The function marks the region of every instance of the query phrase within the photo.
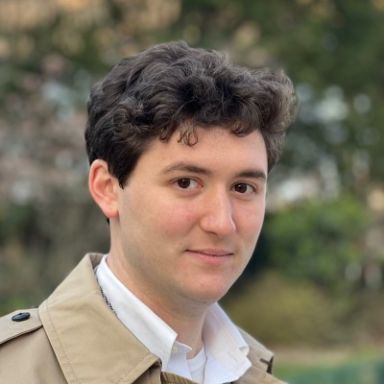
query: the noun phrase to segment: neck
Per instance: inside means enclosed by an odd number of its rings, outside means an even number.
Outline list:
[[[181,298],[177,300],[161,297],[150,289],[145,286],[142,281],[138,284],[135,284],[135,279],[128,272],[128,270],[120,258],[108,257],[107,262],[108,266],[117,278],[140,300],[147,306],[169,326],[177,333],[177,341],[187,345],[193,349],[188,355],[189,358],[193,357],[200,351],[203,346],[203,338],[202,340],[203,327],[209,305],[205,303],[192,303],[188,300]]]
[[[200,351],[203,346],[203,328],[206,315],[206,311],[199,315],[190,311],[185,311],[185,306],[183,311],[167,306],[159,306],[158,303],[153,303],[143,300],[143,302],[149,307],[166,323],[177,333],[177,341],[191,347],[192,349],[188,354],[189,358],[193,357]]]

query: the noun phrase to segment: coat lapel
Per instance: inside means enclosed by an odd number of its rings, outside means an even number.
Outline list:
[[[73,384],[83,383],[81,384],[129,383],[133,382],[152,366],[160,365],[158,358],[152,354],[128,331],[109,308],[103,298],[94,275],[94,267],[100,260],[99,255],[87,255],[65,280],[39,308],[40,316],[51,344],[68,383]]]

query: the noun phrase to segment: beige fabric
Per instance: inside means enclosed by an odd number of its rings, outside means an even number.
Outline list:
[[[89,254],[81,262],[38,309],[26,310],[32,315],[29,319],[19,322],[12,321],[12,316],[21,310],[0,318],[0,381],[5,383],[52,384],[108,384],[162,384],[169,383],[188,384],[192,382],[174,375],[160,373],[160,360],[144,347],[120,322],[106,304],[95,278],[93,269],[101,259],[101,255]],[[283,384],[266,372],[267,365],[259,360],[269,361],[273,356],[270,352],[248,335],[244,334],[251,347],[250,358],[253,365],[237,383],[242,384]]]

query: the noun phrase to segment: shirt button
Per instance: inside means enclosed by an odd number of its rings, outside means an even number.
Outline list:
[[[19,322],[24,321],[30,318],[30,316],[31,316],[29,312],[21,312],[11,317],[12,321]]]

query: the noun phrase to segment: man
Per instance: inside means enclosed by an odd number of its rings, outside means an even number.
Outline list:
[[[111,245],[107,255],[88,254],[38,309],[14,312],[0,320],[0,378],[3,383],[97,383],[191,383],[220,384],[232,382],[245,384],[281,383],[271,375],[272,353],[232,323],[217,303],[241,274],[252,255],[264,218],[267,175],[279,157],[286,129],[292,119],[294,100],[292,85],[285,75],[264,69],[253,72],[231,64],[218,52],[191,48],[186,43],[169,43],[156,46],[124,60],[93,88],[88,107],[88,121],[85,136],[90,163],[89,188],[91,195],[109,222]]]

